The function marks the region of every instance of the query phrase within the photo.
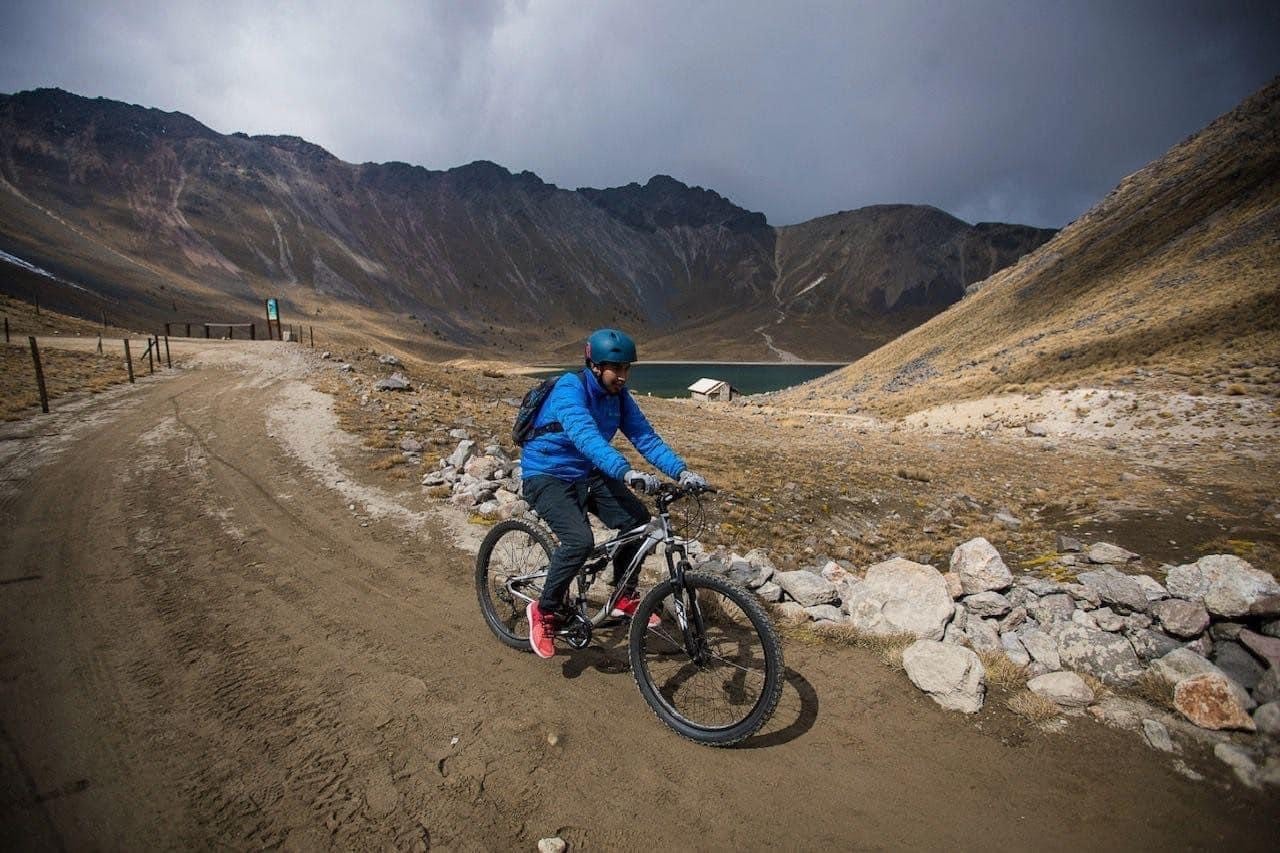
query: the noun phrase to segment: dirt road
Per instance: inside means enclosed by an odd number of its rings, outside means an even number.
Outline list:
[[[664,730],[643,704],[626,669],[622,634],[603,636],[595,648],[545,661],[507,650],[488,635],[474,603],[470,555],[456,547],[421,496],[391,494],[361,482],[354,451],[335,435],[325,399],[304,385],[307,361],[282,344],[266,368],[227,344],[186,358],[192,367],[5,430],[0,539],[0,827],[7,847],[39,849],[261,848],[532,848],[540,837],[560,834],[576,848],[1072,848],[1269,847],[1280,831],[1274,800],[1226,783],[1225,771],[1206,764],[1207,782],[1188,781],[1134,735],[1078,720],[1058,735],[1023,727],[995,706],[973,719],[940,709],[865,651],[788,645],[789,685],[774,723],[745,748],[719,751],[693,746]]]

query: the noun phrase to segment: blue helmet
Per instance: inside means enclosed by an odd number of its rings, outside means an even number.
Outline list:
[[[630,364],[637,360],[637,353],[634,341],[626,334],[618,330],[605,328],[595,331],[588,338],[585,349],[585,358],[589,365],[609,362]]]

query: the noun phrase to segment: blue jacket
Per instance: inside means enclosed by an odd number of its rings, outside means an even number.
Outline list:
[[[544,433],[524,444],[521,460],[522,477],[549,475],[568,482],[585,480],[596,467],[610,477],[620,478],[632,467],[625,457],[609,444],[619,429],[651,464],[672,478],[677,478],[686,468],[685,462],[658,436],[628,392],[610,396],[589,369],[584,368],[581,374],[567,373],[558,380],[534,421],[534,429],[558,421],[564,431]]]

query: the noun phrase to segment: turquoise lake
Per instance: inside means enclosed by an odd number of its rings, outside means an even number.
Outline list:
[[[703,377],[727,381],[743,394],[754,394],[789,387],[831,372],[846,365],[842,363],[814,363],[798,364],[776,363],[745,363],[641,362],[633,366],[627,384],[633,393],[667,397],[688,397],[687,387]],[[536,375],[542,377],[577,367],[548,368]]]

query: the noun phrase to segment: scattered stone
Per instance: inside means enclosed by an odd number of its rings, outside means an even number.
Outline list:
[[[1239,780],[1247,786],[1255,789],[1261,787],[1256,777],[1258,769],[1248,752],[1238,745],[1230,743],[1217,743],[1214,748],[1214,753],[1217,758],[1231,768]]]
[[[1210,625],[1210,632],[1212,639],[1216,641],[1231,640],[1237,640],[1241,631],[1245,626],[1238,622],[1218,622]]]
[[[561,838],[556,836],[552,837],[543,838],[538,841],[538,849],[539,853],[563,853],[567,848],[567,843]]]
[[[1101,599],[1097,591],[1079,583],[1075,583],[1065,585],[1064,589],[1078,604],[1081,608],[1090,609],[1097,607],[1101,604]]]
[[[400,366],[400,360],[393,355],[387,354],[385,355],[379,356],[378,360],[380,364],[392,366]]]
[[[1188,720],[1199,727],[1214,730],[1231,729],[1253,731],[1257,729],[1240,700],[1240,690],[1225,675],[1210,672],[1185,678],[1176,683],[1174,691],[1174,707]]]
[[[1154,673],[1164,678],[1171,683],[1175,684],[1184,679],[1197,675],[1209,673],[1224,674],[1207,659],[1185,647],[1174,650],[1151,663],[1151,668]]]
[[[1018,530],[1022,525],[1022,521],[1006,511],[1002,511],[995,513],[992,517],[992,521],[1010,530]]]
[[[1275,669],[1280,669],[1280,639],[1259,634],[1247,629],[1242,629],[1238,635],[1239,642],[1267,663],[1268,667]]]
[[[1070,621],[1073,624],[1092,630],[1100,630],[1095,619],[1089,612],[1081,610],[1077,610],[1072,613]]]
[[[1073,624],[1058,628],[1055,633],[1060,659],[1063,666],[1088,672],[1108,684],[1117,685],[1127,685],[1133,683],[1144,671],[1132,645],[1123,637]]]
[[[378,381],[374,386],[375,390],[382,391],[404,391],[411,390],[411,386],[407,379],[399,373],[393,373],[391,376]]]
[[[466,429],[458,428],[449,430],[448,434],[451,438],[459,440],[465,440],[469,439],[469,434]]]
[[[1148,606],[1148,599],[1142,587],[1130,576],[1120,572],[1110,566],[1098,570],[1082,573],[1077,577],[1080,583],[1097,594],[1098,598],[1105,603],[1119,606],[1131,611],[1145,611]]]
[[[1000,593],[989,591],[963,597],[962,602],[969,613],[981,617],[999,617],[1009,612],[1011,608],[1009,599]]]
[[[423,449],[423,444],[414,438],[406,437],[401,440],[399,446],[401,450],[407,453],[421,453]]]
[[[955,549],[950,559],[950,570],[960,575],[962,592],[969,595],[992,590],[998,591],[1008,588],[1012,583],[1012,574],[995,548],[984,538],[978,537],[964,543]]]
[[[1259,682],[1253,689],[1253,698],[1259,703],[1267,703],[1280,700],[1280,669],[1272,668],[1266,671]]]
[[[835,585],[808,571],[799,570],[788,572],[781,572],[774,575],[772,579],[785,591],[788,596],[804,607],[810,607],[821,604],[832,604],[839,599]]]
[[[939,640],[944,636],[944,630],[954,611],[954,605],[941,573],[931,566],[897,558],[868,567],[864,581],[852,587],[845,587],[847,595],[843,605],[853,624],[862,630],[874,634],[910,633],[918,637]]]
[[[1045,697],[1062,707],[1072,708],[1085,707],[1093,703],[1095,697],[1093,692],[1082,678],[1074,672],[1065,671],[1049,673],[1030,679],[1027,683],[1027,688],[1038,695]]]
[[[1023,587],[1030,593],[1042,597],[1062,592],[1062,586],[1058,582],[1045,578],[1040,578],[1024,575],[1017,579],[1018,584]]]
[[[1153,748],[1164,752],[1173,753],[1176,749],[1167,729],[1162,723],[1151,719],[1142,719],[1142,725],[1144,737],[1149,745]]]
[[[802,605],[792,601],[784,601],[776,605],[776,610],[781,619],[788,620],[795,620],[808,621],[808,615]]]
[[[327,351],[323,351],[320,357],[324,360],[328,360],[331,359],[331,352],[326,350]]]
[[[1203,657],[1208,657],[1212,650],[1214,644],[1208,634],[1204,633],[1195,639],[1186,643],[1184,647]]]
[[[1083,550],[1083,543],[1078,539],[1068,535],[1062,534],[1056,534],[1056,548],[1059,553],[1080,552]]]
[[[353,366],[349,363],[341,363],[337,368],[338,371],[343,372],[351,372],[354,370]]]
[[[1142,715],[1139,711],[1135,710],[1135,703],[1113,696],[1107,696],[1088,708],[1088,713],[1101,722],[1112,727],[1127,730],[1135,730],[1139,728]]]
[[[843,581],[850,579],[856,579],[854,575],[835,561],[828,561],[822,568],[819,574],[824,578],[833,583],[838,585]]]
[[[1259,732],[1270,736],[1280,738],[1280,702],[1274,701],[1260,705],[1253,713],[1253,719],[1256,727]]]
[[[1193,781],[1200,782],[1204,780],[1204,776],[1191,768],[1181,759],[1175,759],[1172,765],[1176,772]]]
[[[1129,631],[1134,631],[1150,628],[1154,621],[1144,613],[1134,613],[1123,617],[1124,621],[1124,630]]]
[[[1109,543],[1099,542],[1090,546],[1087,552],[1088,561],[1095,564],[1107,564],[1111,565],[1124,564],[1132,560],[1137,559],[1139,555],[1118,546]]]
[[[1266,636],[1280,638],[1280,619],[1265,622],[1260,628],[1260,633]]]
[[[961,646],[949,645],[929,639],[920,639],[903,651],[903,665],[910,680],[942,707],[975,714],[982,707],[985,693],[985,671],[975,652]]]
[[[959,574],[952,571],[948,571],[942,575],[947,586],[947,590],[952,599],[959,599],[963,594],[963,590]]]
[[[1201,603],[1178,598],[1172,598],[1155,602],[1151,606],[1151,611],[1167,632],[1175,636],[1189,639],[1198,636],[1208,627],[1210,620],[1208,612]]]

